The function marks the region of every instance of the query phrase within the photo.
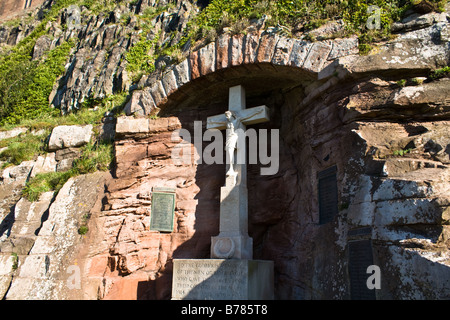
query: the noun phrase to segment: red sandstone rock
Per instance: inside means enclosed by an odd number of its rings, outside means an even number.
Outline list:
[[[243,50],[244,52],[244,35],[242,34],[238,34],[240,35],[236,35],[231,38],[230,46],[231,66],[237,66],[242,64],[244,59]]]
[[[211,73],[215,71],[216,64],[215,57],[216,59],[215,44],[216,43],[212,42],[207,45],[199,49],[199,55],[200,73],[201,75],[205,75]]]
[[[259,45],[259,43],[260,33],[247,33],[244,39],[244,43],[243,62],[246,64],[254,63]]]
[[[275,48],[277,43],[279,39],[279,35],[275,34],[266,34],[261,36],[257,54],[255,61],[256,62],[260,63],[267,62],[271,62],[273,57]]]
[[[226,68],[229,66],[229,51],[230,35],[228,34],[223,34],[217,39],[216,44],[216,68],[217,70],[221,69]]]
[[[195,51],[191,53],[189,57],[191,77],[192,81],[193,80],[201,76],[200,66],[199,57],[199,52],[197,51]]]

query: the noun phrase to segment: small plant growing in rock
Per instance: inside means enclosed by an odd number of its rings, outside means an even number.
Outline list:
[[[439,69],[436,70],[431,73],[430,76],[431,79],[434,80],[446,77],[446,76],[450,75],[450,66],[446,66],[446,67]]]
[[[408,149],[404,149],[394,150],[393,153],[394,156],[403,156],[410,152],[413,149],[409,148]]]
[[[423,83],[426,78],[421,77],[417,77],[415,78],[414,78],[411,80],[414,85],[419,85],[423,84]]]
[[[17,253],[13,253],[15,252],[11,253],[12,258],[13,256],[12,260],[13,258],[12,270],[15,271],[18,267],[18,261],[19,261]]]
[[[85,235],[88,231],[89,230],[87,226],[85,225],[81,226],[78,230],[78,234],[83,235]]]
[[[406,79],[402,79],[398,81],[397,80],[397,85],[400,87],[405,87],[407,82],[407,81]]]

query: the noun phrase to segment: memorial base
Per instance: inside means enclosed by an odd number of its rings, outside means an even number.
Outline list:
[[[172,291],[172,300],[270,300],[274,298],[273,284],[274,282],[273,261],[255,260],[221,259],[174,259]]]

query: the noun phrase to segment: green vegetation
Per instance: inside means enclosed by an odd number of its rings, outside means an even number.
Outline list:
[[[195,41],[207,38],[215,34],[220,34],[225,27],[229,27],[233,30],[238,25],[245,26],[249,20],[266,16],[266,27],[271,26],[278,27],[285,30],[292,34],[294,30],[302,30],[306,32],[318,27],[328,21],[333,20],[343,19],[347,33],[359,34],[360,48],[364,54],[369,52],[371,48],[370,43],[390,36],[390,27],[393,21],[397,21],[402,17],[403,13],[422,0],[290,0],[238,0],[234,1],[222,0],[212,0],[209,5],[190,22],[188,34],[184,41],[191,39]],[[442,10],[447,0],[430,0],[437,10]],[[379,17],[379,28],[367,27],[372,21],[375,14]],[[370,6],[377,6],[377,10]]]
[[[423,84],[423,83],[425,79],[426,78],[421,78],[417,77],[415,78],[414,78],[411,80],[414,86],[415,85],[419,85]]]
[[[78,233],[81,235],[85,235],[88,231],[89,230],[87,226],[86,225],[83,225],[78,229]]]
[[[19,260],[17,253],[12,252],[11,255],[13,260],[12,269],[14,271],[18,268],[18,264]]]
[[[55,110],[49,108],[48,98],[52,90],[55,81],[64,71],[64,66],[71,49],[75,43],[74,41],[68,41],[48,52],[46,59],[40,63],[30,60],[31,52],[28,47],[21,50],[17,50],[0,61],[0,118],[2,124],[9,123],[18,123],[21,119],[28,118],[33,118],[43,113],[51,114],[55,114]]]
[[[400,87],[405,87],[407,83],[407,80],[406,79],[402,79],[397,81],[397,85]]]
[[[7,149],[0,153],[0,160],[7,162],[5,166],[12,165],[19,165],[21,162],[31,160],[39,154],[44,153],[44,143],[45,139],[48,135],[47,130],[45,133],[38,135],[29,134],[27,135],[20,135],[20,136],[0,141],[0,148],[8,147]]]
[[[83,235],[85,235],[89,230],[90,229],[86,226],[80,226],[82,227],[78,228],[78,234]]]
[[[20,164],[21,162],[35,159],[38,155],[46,153],[46,140],[52,129],[57,126],[62,125],[74,125],[99,124],[105,113],[112,110],[118,114],[118,110],[123,108],[127,100],[127,93],[115,94],[98,101],[88,100],[85,107],[75,112],[65,115],[54,116],[44,113],[35,118],[23,119],[18,123],[18,125],[29,128],[29,132],[25,133],[13,138],[5,139],[0,141],[0,148],[8,148],[0,153],[0,161],[6,161],[3,167]],[[80,167],[95,166],[92,164],[86,164],[91,161],[98,161],[97,169],[101,170],[105,170],[104,163],[110,160],[110,156],[106,160],[104,155],[110,153],[110,149],[104,152],[106,142],[94,147],[89,145],[82,149],[87,158],[93,156],[91,159],[84,159],[84,164],[80,163]],[[3,129],[9,129],[16,125],[6,125]],[[38,133],[31,134],[33,131]],[[95,110],[90,108],[95,107]],[[78,170],[84,172],[85,170]]]
[[[24,197],[25,197],[31,201],[37,201],[42,193],[50,191],[58,192],[69,179],[78,175],[90,173],[97,171],[105,171],[109,170],[114,157],[113,152],[113,147],[112,143],[99,141],[101,142],[90,143],[83,147],[81,157],[74,160],[73,166],[71,170],[64,172],[54,172],[39,174],[29,180],[22,192]]]
[[[81,225],[78,230],[78,233],[81,235],[85,235],[89,230],[88,226],[87,225],[90,218],[90,214],[84,214],[82,218]]]
[[[450,75],[450,66],[447,66],[442,68],[434,71],[430,74],[430,79],[434,80],[442,78],[447,76]]]
[[[0,57],[0,126],[18,124],[27,119],[58,117],[60,111],[50,107],[48,99],[58,77],[62,75],[65,69],[65,65],[69,58],[72,50],[77,45],[77,40],[71,39],[60,44],[52,50],[46,52],[40,60],[33,60],[32,55],[34,47],[38,38],[48,33],[48,22],[54,21],[61,10],[73,4],[82,5],[92,9],[93,14],[113,10],[121,1],[105,0],[101,1],[83,0],[56,0],[50,9],[46,10],[42,19],[30,34],[9,50],[5,50]],[[9,23],[17,24],[17,20]]]
[[[42,193],[50,191],[54,191],[58,192],[63,186],[73,175],[73,171],[68,171],[66,172],[54,172],[48,173],[38,174],[33,178],[28,181],[25,187],[22,192],[23,196],[27,198],[30,201],[37,201]]]
[[[128,51],[126,55],[127,65],[127,70],[135,74],[133,78],[133,82],[137,82],[143,74],[149,74],[155,71],[155,57],[152,53],[159,38],[156,38],[151,40],[147,40],[143,34],[141,40],[137,43]]]
[[[157,44],[159,40],[159,35],[151,35],[152,26],[151,22],[156,16],[174,7],[173,3],[162,7],[150,7],[145,9],[139,17],[139,22],[142,32],[139,40],[135,45],[130,48],[125,57],[127,64],[127,70],[133,74],[132,80],[134,84],[139,81],[142,75],[151,73],[155,71],[155,63],[156,59],[160,54],[156,52],[157,50]]]
[[[407,154],[413,149],[411,148],[407,148],[409,149],[404,149],[394,150],[393,153],[394,156],[400,156],[402,157]]]

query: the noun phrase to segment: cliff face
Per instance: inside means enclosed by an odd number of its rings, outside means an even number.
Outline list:
[[[381,287],[369,293],[369,297],[383,299],[448,299],[450,295],[449,209],[450,153],[450,86],[445,67],[450,64],[449,7],[446,12],[413,13],[394,25],[395,38],[379,43],[369,55],[359,55],[357,37],[326,39],[327,26],[316,31],[317,41],[290,38],[275,28],[264,29],[264,18],[237,35],[226,32],[213,41],[174,55],[155,55],[156,47],[178,43],[182,31],[199,8],[189,1],[166,2],[149,0],[123,4],[97,16],[88,14],[90,9],[74,5],[64,9],[47,27],[50,32],[37,38],[33,53],[37,58],[48,48],[52,48],[71,38],[77,38],[62,74],[48,100],[66,112],[79,108],[85,100],[98,100],[118,92],[131,92],[124,115],[115,119],[108,113],[94,130],[114,138],[114,165],[110,172],[82,175],[69,179],[57,194],[48,191],[33,203],[21,196],[22,188],[33,173],[59,170],[80,155],[78,148],[90,138],[71,144],[62,136],[46,156],[3,169],[0,190],[0,294],[8,299],[50,298],[101,299],[170,299],[173,258],[208,258],[211,238],[218,233],[220,188],[224,182],[224,165],[197,163],[175,164],[170,156],[180,141],[173,138],[173,132],[183,127],[194,137],[194,121],[203,121],[203,133],[207,116],[223,113],[227,108],[229,86],[244,85],[247,93],[247,106],[268,105],[271,121],[254,129],[279,129],[279,170],[274,176],[260,176],[260,164],[248,165],[249,211],[249,233],[254,243],[254,258],[273,260],[275,265],[275,296],[279,299],[344,299],[365,297],[366,263],[381,269]],[[167,233],[150,230],[152,187],[170,187],[176,190],[174,231]],[[0,41],[13,45],[36,28],[36,24],[1,28]],[[136,62],[128,54],[141,46],[147,50],[147,72],[138,75],[131,66]],[[336,203],[323,199],[323,177],[335,181]],[[331,215],[323,217],[324,205],[334,207]],[[153,27],[142,37],[143,22]],[[186,141],[193,154],[198,146]],[[79,234],[82,226],[88,226],[88,233]],[[363,284],[355,282],[363,273]],[[17,129],[9,135],[25,133]]]
[[[137,85],[136,81],[141,75],[139,70],[135,72],[128,62],[126,54],[134,47],[140,55],[137,59],[148,59],[143,69],[153,68],[156,46],[170,47],[180,40],[181,32],[198,8],[188,1],[148,1],[134,2],[123,1],[109,9],[95,6],[90,10],[86,6],[70,5],[58,12],[44,27],[47,32],[35,40],[33,51],[33,60],[39,60],[47,50],[54,49],[71,38],[75,43],[69,56],[63,74],[57,81],[49,97],[49,103],[66,113],[81,108],[82,104],[91,101],[97,101],[117,93],[133,90]],[[17,24],[0,26],[0,45],[14,46],[40,27],[40,20],[34,20],[30,23],[23,20]],[[43,17],[45,11],[54,6],[54,1],[48,0],[34,14],[38,17]],[[157,72],[165,67],[165,61],[157,62]],[[142,38],[142,31],[149,32]],[[134,63],[143,64],[142,60]],[[141,48],[146,52],[140,52]],[[147,56],[141,56],[147,52]]]

